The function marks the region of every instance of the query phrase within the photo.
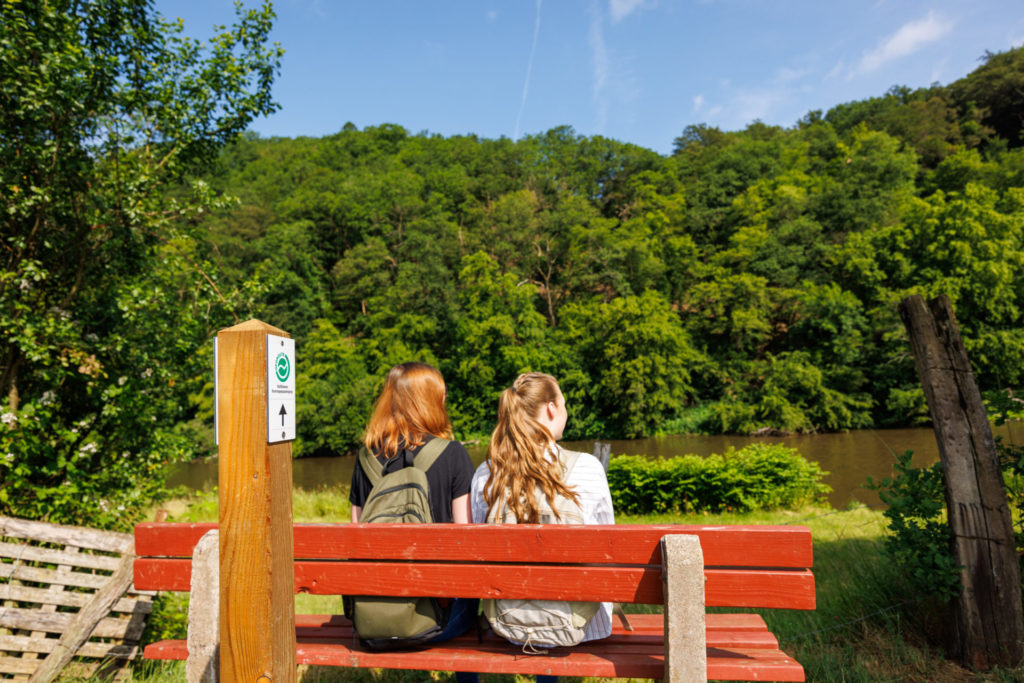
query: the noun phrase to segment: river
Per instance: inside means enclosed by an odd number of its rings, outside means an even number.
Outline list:
[[[910,449],[914,454],[913,461],[918,467],[936,462],[940,456],[932,428],[901,429],[855,430],[844,433],[800,435],[780,437],[752,437],[721,435],[684,435],[610,441],[612,454],[631,454],[664,457],[686,454],[706,455],[725,452],[730,447],[738,449],[755,442],[781,443],[797,449],[804,457],[819,464],[828,474],[823,481],[833,488],[828,501],[833,507],[842,508],[855,501],[872,506],[881,505],[877,494],[863,487],[868,476],[878,480],[891,474],[896,455]],[[293,481],[298,488],[313,489],[349,482],[355,458],[349,457],[303,458],[293,461]],[[216,485],[217,475],[216,459],[183,464],[172,475],[168,483],[172,486],[181,485],[194,490],[206,490]],[[993,430],[1008,443],[1024,444],[1024,423],[1018,422]],[[594,441],[565,442],[563,446],[592,453]],[[476,465],[486,457],[483,448],[470,446],[469,451]]]

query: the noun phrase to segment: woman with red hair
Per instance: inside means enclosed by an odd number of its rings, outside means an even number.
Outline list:
[[[428,442],[436,438],[444,438],[450,441],[427,473],[431,514],[435,523],[467,523],[471,521],[469,494],[474,469],[467,451],[461,443],[452,439],[452,427],[445,407],[446,391],[443,377],[437,369],[424,363],[408,362],[394,366],[390,371],[367,426],[364,441],[365,447],[384,467],[387,473],[393,465],[400,468],[406,450],[414,457]],[[350,496],[352,522],[358,522],[372,485],[357,459],[353,474]]]
[[[366,449],[382,467],[382,475],[403,468],[411,456],[413,460],[434,439],[444,439],[449,442],[426,472],[430,512],[434,523],[469,523],[471,519],[469,495],[474,468],[465,447],[453,437],[451,425],[445,406],[446,389],[442,374],[432,366],[417,362],[408,362],[394,366],[390,371],[366,428],[364,443]],[[442,631],[429,642],[442,642],[461,635],[476,624],[479,600],[456,598],[448,606]],[[373,487],[358,458],[354,467],[350,495],[352,523],[359,522],[365,504]],[[476,674],[456,672],[456,681],[476,681]]]

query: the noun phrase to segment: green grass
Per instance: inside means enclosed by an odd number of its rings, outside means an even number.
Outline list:
[[[813,537],[817,603],[815,611],[759,610],[784,649],[804,665],[808,681],[840,682],[921,681],[1024,681],[1021,671],[999,670],[982,675],[964,669],[946,659],[938,648],[929,645],[924,635],[943,620],[933,606],[906,603],[900,594],[898,574],[882,549],[887,527],[880,511],[859,507],[839,511],[824,507],[809,507],[794,511],[685,515],[619,515],[617,523],[746,524],[798,524],[810,527]],[[352,670],[332,667],[303,667],[299,674],[302,682],[336,682],[377,681],[384,683],[455,680],[446,672]],[[303,522],[348,520],[347,488],[339,487],[315,491],[296,490],[293,504],[295,521]],[[167,505],[171,521],[216,521],[216,492]],[[183,679],[183,666],[149,662],[136,665],[134,679],[151,683]],[[342,610],[339,597],[296,595],[296,613],[338,613]],[[186,601],[178,595],[154,614],[156,622],[171,623],[167,615],[181,614]],[[530,677],[485,675],[486,683],[530,681]],[[568,683],[597,681],[589,678],[562,678]],[[628,611],[644,611],[645,606],[626,606]]]

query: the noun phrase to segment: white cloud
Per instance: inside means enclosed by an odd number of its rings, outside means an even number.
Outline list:
[[[949,33],[953,28],[953,22],[945,19],[930,11],[925,18],[907,23],[883,41],[874,49],[864,55],[856,70],[863,73],[874,71],[889,62],[914,53],[927,44],[940,39]]]
[[[809,69],[795,69],[788,67],[782,67],[775,73],[775,83],[789,83],[803,78],[809,74],[811,70]]]
[[[616,23],[620,21],[631,14],[637,9],[643,5],[644,0],[609,0],[609,9],[612,22]]]
[[[830,80],[838,77],[842,73],[845,68],[845,62],[841,60],[836,63],[834,67],[826,74],[825,79]]]
[[[693,99],[694,111],[697,112],[701,110],[705,103],[705,97],[701,94],[697,94]]]
[[[492,10],[487,11],[486,17],[488,22],[493,23],[497,20],[498,16],[497,10]]]

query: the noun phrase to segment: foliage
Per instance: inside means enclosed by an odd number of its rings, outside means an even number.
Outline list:
[[[516,141],[409,133],[397,125],[345,128],[321,139],[242,139],[224,151],[217,171],[205,175],[211,187],[243,197],[243,205],[214,213],[206,220],[219,264],[232,284],[241,284],[257,270],[264,288],[255,302],[256,312],[299,337],[299,356],[316,320],[326,320],[349,345],[346,386],[376,385],[392,363],[413,359],[435,363],[446,376],[455,430],[465,438],[490,432],[496,396],[522,370],[546,370],[561,379],[570,415],[566,433],[574,438],[639,436],[679,429],[757,433],[833,431],[875,425],[909,425],[927,420],[896,305],[908,293],[951,295],[983,390],[1019,385],[1024,361],[1019,319],[1024,306],[1024,153],[995,129],[991,104],[979,104],[981,80],[1009,89],[1019,74],[1019,50],[1012,50],[949,87],[894,88],[883,96],[811,113],[790,130],[756,123],[731,133],[699,125],[685,128],[671,157],[560,127]],[[302,410],[313,417],[299,451],[340,452],[353,449],[361,418],[339,415],[323,383]],[[298,248],[283,256],[285,242]]]
[[[328,454],[345,450],[359,441],[378,388],[373,377],[367,373],[363,360],[358,354],[353,340],[342,336],[334,325],[324,319],[316,319],[309,337],[302,344],[301,371],[297,373],[297,411],[304,417],[296,423],[298,440],[293,447],[296,456],[313,453]]]
[[[567,400],[569,438],[638,436],[671,431],[807,432],[919,423],[927,418],[895,304],[909,293],[950,294],[983,391],[1020,386],[1024,357],[1020,318],[1024,305],[1024,159],[1013,107],[1021,50],[989,56],[978,70],[948,87],[906,88],[808,115],[790,130],[757,122],[740,131],[688,126],[670,156],[563,127],[515,140],[411,133],[392,123],[360,129],[350,124],[324,138],[266,139],[239,133],[253,117],[273,109],[268,92],[280,51],[265,46],[271,11],[240,12],[240,25],[203,45],[181,37],[179,25],[162,23],[146,2],[104,0],[26,4],[2,0],[4,22],[19,29],[0,36],[0,167],[5,211],[0,276],[0,382],[8,398],[0,441],[13,497],[31,514],[89,504],[134,505],[114,482],[159,475],[162,463],[206,449],[211,428],[208,334],[238,313],[266,320],[296,337],[300,385],[297,455],[352,452],[374,393],[391,364],[409,360],[429,362],[443,370],[455,430],[463,439],[490,433],[497,395],[520,371],[541,370],[559,377]],[[87,491],[62,484],[92,477],[99,483]]]
[[[900,569],[902,576],[913,596],[935,596],[945,601],[960,594],[960,570],[951,553],[952,535],[945,516],[945,494],[941,462],[926,468],[916,468],[911,464],[912,452],[908,451],[898,456],[894,476],[885,478],[876,483],[869,477],[867,487],[878,492],[883,502],[888,506],[884,513],[889,522],[891,533],[886,539],[886,550]]]
[[[689,455],[651,460],[642,456],[617,456],[611,460],[607,473],[615,511],[628,514],[770,510],[795,507],[821,500],[831,489],[820,481],[825,474],[818,465],[805,459],[794,449],[775,444],[753,444],[738,451],[730,449],[724,454],[702,457]]]
[[[146,1],[119,0],[19,2],[3,0],[0,8],[0,184],[3,210],[0,219],[0,387],[8,400],[0,433],[0,513],[121,527],[132,524],[140,507],[159,492],[163,465],[188,456],[191,449],[171,428],[183,417],[190,384],[209,359],[196,353],[210,332],[260,290],[246,276],[233,283],[221,282],[204,254],[205,230],[196,218],[229,204],[194,173],[209,167],[221,148],[258,116],[275,110],[269,92],[281,50],[265,46],[273,15],[269,5],[257,10],[238,9],[238,24],[204,44],[181,35],[182,25],[165,22]]]

